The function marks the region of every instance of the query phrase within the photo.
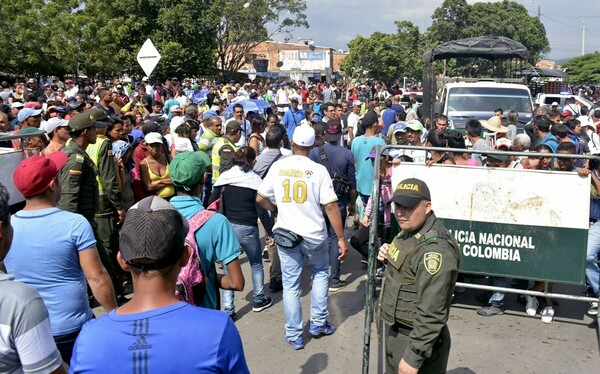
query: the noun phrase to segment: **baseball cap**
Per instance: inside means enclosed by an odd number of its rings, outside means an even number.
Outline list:
[[[378,122],[379,118],[379,117],[375,111],[371,110],[370,110],[363,116],[362,121],[363,126],[368,127]]]
[[[177,262],[181,257],[184,251],[185,239],[189,230],[189,225],[183,216],[179,213],[175,207],[159,196],[150,196],[141,200],[129,209],[120,232],[119,248],[123,259],[128,265],[143,270],[163,269]]]
[[[154,132],[160,132],[166,128],[166,126],[162,126],[158,123],[154,121],[147,121],[142,127],[142,131],[145,135]]]
[[[24,104],[20,102],[12,102],[14,103],[10,104],[10,109],[19,108],[23,108],[24,106]]]
[[[85,129],[91,127],[102,128],[107,127],[109,119],[103,111],[98,109],[90,109],[84,112],[76,114],[69,120],[69,125],[70,131],[77,131]]]
[[[68,121],[63,119],[59,117],[53,117],[55,118],[51,118],[47,121],[41,124],[40,128],[46,132],[48,134],[50,134],[59,127],[68,127]]]
[[[211,164],[211,160],[205,152],[183,152],[176,155],[171,162],[169,167],[171,180],[175,186],[180,187],[188,191],[195,185],[201,181],[207,167]]]
[[[24,108],[18,112],[17,119],[19,123],[21,123],[28,119],[29,117],[41,115],[42,111],[40,108],[40,110],[36,110],[31,108]]]
[[[171,112],[181,112],[183,111],[181,107],[178,105],[174,105],[170,108]]]
[[[399,122],[393,125],[393,134],[395,134],[399,132],[406,132],[407,124],[404,122]]]
[[[560,104],[557,102],[552,102],[551,106],[557,106]]]
[[[430,201],[431,197],[429,189],[427,185],[424,181],[414,178],[410,178],[402,181],[398,184],[393,194],[392,198],[388,204],[393,203],[406,207],[411,208],[418,204],[422,200],[426,200]]]
[[[149,81],[148,77],[143,77],[142,80],[142,82],[148,82]]]
[[[352,104],[354,106],[361,106],[362,104],[363,103],[359,100],[354,100]]]
[[[36,83],[35,79],[31,78],[28,80],[28,83],[32,84],[30,83]]]
[[[160,133],[154,132],[152,132],[147,134],[146,133],[145,138],[144,138],[147,144],[163,143],[162,136]]]
[[[377,158],[376,157],[377,146],[373,146],[370,151],[370,152],[366,158],[364,159],[366,160],[373,159]]]
[[[231,119],[225,124],[225,128],[224,132],[227,134],[232,134],[242,130],[242,128],[240,124],[235,119]]]
[[[573,116],[573,113],[569,110],[564,110],[561,114],[562,117],[566,117]],[[20,115],[20,112],[19,113]]]
[[[327,129],[325,134],[327,142],[337,142],[341,138],[342,132],[342,128],[341,121],[338,119],[330,119],[327,123]]]
[[[311,122],[316,123],[320,122],[322,121],[322,117],[316,114],[314,114],[311,119]]]
[[[294,130],[293,137],[293,143],[297,145],[302,146],[309,147],[314,145],[315,139],[315,133],[314,129],[309,126],[299,126]]]
[[[25,159],[19,163],[13,174],[13,181],[15,186],[25,198],[38,195],[45,191],[53,180],[57,177],[59,170],[67,163],[67,157],[65,153],[61,151],[51,153],[48,157],[43,157],[38,155],[34,155]]]
[[[112,148],[113,154],[116,159],[121,159],[131,147],[131,144],[122,140],[117,140],[112,144]]]
[[[30,108],[36,110],[40,110],[42,109],[42,105],[40,102],[34,101],[29,101],[24,104],[24,108]]]
[[[23,128],[19,131],[19,135],[40,135],[45,134],[45,131],[42,129],[30,126],[26,126],[28,127]]]
[[[422,132],[424,130],[424,126],[423,125],[420,121],[416,120],[411,120],[406,123],[406,127],[414,131],[418,131]]]
[[[589,117],[585,115],[582,115],[576,118],[580,123],[582,127],[587,126],[592,126],[593,124],[590,118],[591,117]]]
[[[65,80],[65,83],[70,84],[74,83],[73,82],[73,80],[69,79]]]
[[[67,105],[68,111],[77,110],[85,108],[85,102],[81,102],[73,101]]]
[[[483,155],[488,157],[486,158],[489,158],[497,160],[503,163],[507,162],[509,159],[509,155],[501,154],[485,154]]]

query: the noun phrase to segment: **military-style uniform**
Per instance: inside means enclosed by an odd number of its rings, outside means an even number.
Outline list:
[[[118,243],[119,239],[116,218],[118,210],[122,209],[122,205],[120,188],[118,183],[116,166],[112,152],[112,147],[110,142],[104,135],[98,135],[95,144],[88,145],[86,152],[97,168],[98,173],[96,178],[99,192],[99,207],[95,215],[95,219],[98,225],[98,230],[99,238],[110,257],[113,262],[113,267],[118,270],[119,268],[116,259],[119,245]]]
[[[443,373],[446,369],[450,346],[450,336],[446,325],[459,266],[460,256],[458,245],[448,231],[431,211],[420,232],[410,235],[402,231],[394,239],[388,250],[388,263],[380,301],[380,318],[390,327],[386,350],[387,373],[397,373],[399,361],[403,358],[411,366],[419,369],[419,373]]]

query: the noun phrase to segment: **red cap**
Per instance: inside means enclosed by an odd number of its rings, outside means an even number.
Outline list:
[[[562,117],[566,117],[573,116],[573,113],[569,110],[564,110],[561,114]]]
[[[57,151],[46,157],[35,155],[21,161],[14,172],[13,177],[14,184],[24,197],[30,197],[41,194],[49,187],[51,182],[55,179],[59,171],[67,163],[67,157],[65,153],[61,151]]]
[[[65,80],[65,83],[70,84],[74,83],[73,82],[73,80],[69,79]]]

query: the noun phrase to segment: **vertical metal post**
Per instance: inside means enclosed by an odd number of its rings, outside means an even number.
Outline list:
[[[363,353],[363,359],[362,374],[369,374],[370,345],[371,339],[371,325],[373,320],[374,306],[375,302],[374,297],[374,279],[377,261],[376,256],[378,249],[378,216],[377,211],[379,206],[380,192],[380,166],[382,149],[379,145],[376,152],[376,156],[374,164],[374,178],[371,196],[372,200],[372,210],[376,214],[372,214],[371,223],[369,229],[369,243],[367,281],[364,330]]]

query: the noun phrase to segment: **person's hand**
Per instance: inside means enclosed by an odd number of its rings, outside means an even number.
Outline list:
[[[274,238],[270,236],[267,236],[265,240],[265,244],[270,247],[274,245],[275,243]]]
[[[340,255],[338,256],[338,260],[343,261],[347,254],[348,248],[347,249],[347,244],[345,238],[340,238],[338,239],[339,251]]]
[[[117,224],[118,225],[124,224],[122,223],[124,222],[126,215],[126,211],[123,209],[119,209],[118,211],[117,209],[118,217],[119,218]]]
[[[387,255],[389,247],[389,245],[388,243],[384,243],[379,249],[377,256],[377,259],[382,262],[387,261]]]
[[[401,164],[401,160],[398,158],[394,158],[391,163],[392,163],[393,166],[396,166]]]
[[[354,204],[350,204],[348,207],[348,216],[354,216],[356,213],[356,209]]]
[[[426,164],[425,162],[426,167],[430,167],[432,165],[436,163],[431,159],[426,160]]]
[[[117,163],[117,167],[120,169],[123,169],[124,167],[123,160],[122,158],[118,158],[116,159]]]
[[[365,215],[362,221],[361,222],[362,225],[366,227],[369,227],[370,223],[371,223],[369,217]]]
[[[417,374],[419,370],[418,368],[414,368],[407,363],[403,358],[399,363],[398,370],[398,374]]]
[[[579,169],[577,173],[578,173],[579,176],[584,177],[588,176],[591,172],[589,169],[585,168],[580,168],[582,169]]]

